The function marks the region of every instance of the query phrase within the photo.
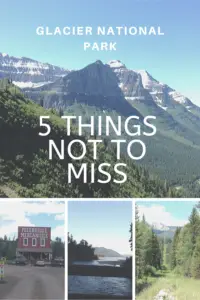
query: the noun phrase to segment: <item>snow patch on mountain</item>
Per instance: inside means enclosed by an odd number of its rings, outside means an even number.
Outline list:
[[[139,73],[142,79],[142,83],[145,89],[151,89],[155,86],[157,87],[160,83],[156,80],[145,70],[135,70],[136,73],[137,71],[138,75]]]
[[[188,103],[191,103],[192,104],[190,100],[186,97],[184,96],[180,93],[174,90],[174,91],[169,92],[169,94],[173,99],[175,101],[181,104],[187,105],[186,107],[187,109]],[[190,106],[191,108],[191,105]]]
[[[161,223],[155,223],[157,222],[153,223],[152,224],[153,229],[164,231],[167,231],[171,229],[167,226]]]
[[[0,53],[0,78],[8,78],[15,82],[19,86],[26,86],[22,83],[27,83],[28,88],[32,82],[34,84],[36,83],[41,84],[42,82],[46,85],[46,82],[53,82],[59,77],[67,75],[70,71],[47,63],[43,63],[29,58],[23,57],[17,58],[19,57],[10,56],[5,53]]]
[[[119,60],[112,60],[108,62],[108,65],[112,68],[125,68],[125,65]]]
[[[125,97],[125,99],[130,101],[141,100],[145,100],[145,97],[141,96],[136,96],[138,97]]]
[[[168,108],[168,107],[160,105],[161,104],[157,104],[159,107],[166,111]]]
[[[137,72],[141,75],[142,81],[142,83],[145,89],[147,89],[152,96],[154,100],[157,104],[159,103],[162,107],[164,109],[168,107],[171,103],[171,99],[172,100],[185,106],[190,106],[192,108],[193,104],[190,99],[189,99],[180,93],[168,86],[168,85],[161,82],[152,77],[146,70],[139,70],[135,72]]]
[[[3,58],[4,57],[8,56],[8,54],[6,53],[2,53]]]
[[[29,88],[37,88],[42,86],[46,84],[52,83],[52,81],[42,82],[35,83],[31,82],[23,82],[13,81],[12,83],[22,89]]]

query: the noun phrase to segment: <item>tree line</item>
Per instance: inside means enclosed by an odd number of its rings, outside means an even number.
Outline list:
[[[14,237],[12,239],[8,238],[6,235],[2,238],[0,238],[0,258],[2,257],[6,257],[7,260],[12,260],[16,258],[16,252],[18,241],[18,239]],[[64,251],[65,246],[64,242],[58,237],[56,237],[54,241],[53,239],[51,242],[52,254],[53,259],[57,257],[64,257],[65,249]]]
[[[95,248],[93,248],[91,244],[89,244],[86,240],[82,239],[79,243],[72,237],[74,236],[69,233],[68,234],[68,262],[71,263],[74,261],[89,261],[98,259],[98,257],[94,254],[95,250]]]
[[[200,208],[199,204],[193,208],[193,209],[189,218],[189,222],[181,228],[177,228],[174,236],[172,244],[171,263],[171,269],[178,273],[178,274],[193,278],[200,279],[200,216],[198,210]]]
[[[69,263],[73,263],[75,261],[86,261],[97,260],[99,256],[95,255],[95,248],[85,240],[83,238],[79,243],[74,239],[73,235],[68,232],[68,261]],[[130,258],[127,258],[124,264],[124,266],[129,267],[132,269],[132,257],[128,257]],[[131,252],[132,250],[132,222],[130,225],[129,231],[130,235],[129,241]]]
[[[135,249],[136,277],[136,286],[138,282],[139,284],[139,280],[143,279],[156,273],[156,270],[160,270],[162,265],[162,254],[161,249],[158,238],[151,227],[147,224],[144,215],[141,221],[139,217],[139,211],[136,205],[135,227],[135,231],[136,243]]]
[[[100,182],[96,182],[89,184],[84,184],[82,178],[74,179],[72,183],[68,185],[68,164],[72,162],[77,171],[80,167],[80,163],[72,161],[69,155],[65,154],[66,160],[60,160],[55,154],[51,161],[48,157],[48,149],[49,139],[53,139],[58,146],[62,137],[68,144],[73,139],[77,138],[76,130],[72,132],[71,136],[67,136],[65,124],[55,112],[45,109],[39,105],[27,99],[18,90],[18,93],[13,92],[13,87],[10,83],[4,90],[0,90],[0,108],[1,112],[0,125],[1,144],[0,151],[0,197],[31,197],[83,197],[130,197],[171,197],[176,197],[180,196],[180,192],[168,186],[168,184],[150,176],[145,169],[138,166],[131,160],[124,156],[120,160],[127,165],[127,175],[128,179],[122,186],[111,181],[103,186]],[[105,179],[102,174],[98,174],[97,167],[104,162],[108,162],[112,167],[116,162],[116,149],[109,146],[105,139],[103,144],[98,147],[97,152],[98,159],[95,162],[95,178]],[[39,125],[39,117],[42,115],[49,115],[52,130],[48,137],[40,137],[38,133],[42,130]],[[89,165],[93,163],[92,149],[89,145],[87,151],[87,157],[82,161]],[[111,167],[110,172],[111,177],[116,176],[114,171]],[[91,178],[91,171],[89,167],[87,174],[87,178]],[[84,142],[89,138],[87,134],[83,138]],[[80,147],[77,146],[77,155],[80,154]],[[0,86],[4,83],[0,81]],[[51,179],[48,174],[52,174]]]

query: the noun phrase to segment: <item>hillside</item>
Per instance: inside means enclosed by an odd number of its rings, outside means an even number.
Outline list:
[[[65,124],[55,111],[47,110],[24,97],[22,93],[6,80],[0,83],[0,109],[1,113],[0,120],[0,133],[1,137],[0,158],[0,195],[10,197],[76,197],[163,197],[179,195],[164,184],[150,177],[145,170],[135,166],[131,161],[128,161],[128,167],[127,172],[128,178],[127,182],[122,185],[116,184],[111,181],[107,184],[94,183],[84,184],[82,179],[74,179],[70,185],[67,181],[68,164],[72,160],[68,157],[64,160],[59,160],[55,155],[51,161],[48,158],[48,139],[51,138],[56,142],[60,142],[60,138],[64,138],[66,142],[78,138],[75,127],[71,136],[66,136]],[[114,150],[109,148],[106,143],[98,148],[98,157],[96,165],[106,161],[114,165],[115,159]],[[40,130],[39,123],[39,115],[50,115],[51,119],[50,123],[52,128],[49,138],[38,136]],[[82,160],[89,164],[93,162],[91,150],[89,147],[85,160]],[[78,162],[74,161],[75,169],[79,166]],[[90,169],[88,169],[88,176],[90,179]],[[95,174],[100,178],[104,175]],[[112,169],[111,176],[114,176]],[[79,153],[79,147],[76,152]]]
[[[118,116],[122,116],[122,124],[128,116],[138,116],[140,119],[139,124],[142,129],[142,122],[143,118],[148,115],[157,116],[153,123],[157,126],[157,134],[150,138],[142,135],[141,140],[146,143],[147,152],[144,158],[135,163],[145,169],[155,177],[168,182],[170,186],[177,188],[186,197],[198,197],[200,193],[200,164],[199,160],[200,144],[200,108],[189,99],[166,84],[162,83],[151,75],[148,71],[142,70],[137,71],[129,69],[120,61],[111,61],[106,65],[99,60],[79,70],[73,71],[52,69],[59,74],[52,77],[51,82],[44,80],[42,85],[23,88],[23,93],[25,96],[46,109],[54,109],[60,114],[81,115],[86,123],[91,116],[111,116],[113,120],[117,120]],[[28,62],[28,67],[36,67],[45,69],[48,66],[35,62],[32,64]],[[106,143],[110,147],[109,141],[115,136],[111,133],[109,137],[104,136]],[[121,138],[129,141],[133,138],[128,136],[123,131]],[[126,147],[121,147],[125,157],[126,155]],[[4,61],[8,57],[2,54],[4,67]],[[10,70],[14,77],[15,71]],[[135,147],[136,154],[139,148]],[[102,125],[105,132],[105,124]],[[94,125],[98,126],[97,121]]]
[[[197,113],[192,113],[190,110],[197,110],[196,106],[191,104],[191,109],[188,108],[189,100],[185,100],[180,103],[180,98],[173,98],[170,93],[174,90],[166,85],[161,84],[148,74],[143,72],[141,77],[141,72],[127,69],[121,62],[116,63],[115,61],[105,65],[101,61],[97,61],[80,70],[73,71],[52,83],[39,88],[26,91],[27,96],[47,109],[52,108],[67,114],[81,115],[86,122],[91,115],[110,115],[115,118],[120,115],[125,118],[128,116],[135,115],[140,117],[140,119],[148,115],[152,115],[156,116],[157,134],[151,138],[141,137],[147,146],[147,152],[144,158],[137,163],[162,180],[167,180],[169,184],[183,189],[186,196],[198,196],[200,187],[198,183],[200,175],[200,163],[198,158],[200,149],[200,119]],[[131,138],[122,133],[122,138],[128,140]],[[112,140],[112,134],[108,140]],[[161,106],[160,100],[164,101]],[[156,89],[153,94],[152,89]],[[145,82],[148,85],[144,87]],[[144,81],[145,76],[148,78]],[[162,88],[162,92],[158,91]],[[163,108],[165,104],[166,109]]]
[[[94,254],[98,256],[105,257],[120,257],[123,255],[121,255],[117,252],[111,249],[109,249],[102,247],[96,247],[95,250]]]

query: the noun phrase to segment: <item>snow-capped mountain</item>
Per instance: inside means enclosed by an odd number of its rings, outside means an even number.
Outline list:
[[[137,72],[141,75],[142,81],[144,88],[148,90],[157,104],[160,104],[160,106],[165,105],[166,107],[171,104],[171,100],[173,100],[187,107],[188,108],[194,104],[189,99],[166,84],[164,84],[155,79],[145,70],[138,70],[140,71],[135,71]]]
[[[124,95],[126,99],[131,101],[138,100],[152,100],[152,98],[147,91],[143,86],[142,79],[140,75],[136,72],[132,70],[127,69],[125,65],[118,60],[113,60],[107,63],[116,75],[118,79],[118,84]]]
[[[119,86],[123,92],[126,99],[129,100],[151,100],[153,99],[155,103],[166,111],[169,106],[173,106],[175,100],[175,103],[179,103],[189,109],[194,105],[191,100],[181,94],[172,88],[165,84],[157,80],[152,76],[145,70],[133,70],[127,69],[125,65],[121,61],[117,60],[113,60],[107,63],[116,74],[119,80]]]
[[[86,66],[85,68],[71,72],[67,75],[57,80],[53,83],[33,91],[29,91],[29,97],[36,102],[39,97],[36,93],[42,92],[43,98],[43,106],[48,109],[49,108],[62,109],[64,110],[75,102],[98,107],[103,110],[107,109],[116,111],[120,114],[125,115],[133,114],[142,117],[138,111],[129,103],[125,100],[122,92],[118,85],[118,79],[108,65],[104,64],[99,60]],[[55,98],[55,93],[57,94]]]
[[[21,88],[39,87],[47,83],[53,82],[59,77],[67,75],[71,71],[46,63],[42,63],[32,59],[24,57],[19,58],[11,56],[5,53],[0,53],[0,78],[7,78],[11,79],[13,83]]]
[[[118,85],[127,101],[142,100],[154,102],[163,109],[165,110],[169,107],[174,105],[174,103],[180,103],[188,110],[195,106],[192,101],[167,85],[157,80],[145,70],[133,70],[129,69],[119,60],[112,60],[105,65],[108,65],[118,78]],[[0,53],[0,78],[10,78],[14,84],[23,89],[38,88],[44,85],[55,82],[58,79],[64,77],[72,71],[46,63],[42,63],[32,59],[24,57],[19,58],[17,57],[11,56],[5,53]]]
[[[155,223],[157,222],[154,223],[150,225],[154,232],[157,236],[166,238],[170,238],[172,239],[174,235],[177,228],[177,226],[166,226],[165,224],[161,223]]]
[[[167,226],[162,223],[156,223],[156,222],[152,224],[152,228],[155,229],[163,231],[167,231],[171,228]]]
[[[107,64],[112,68],[116,69],[125,68],[126,70],[126,66],[119,60],[112,60]]]

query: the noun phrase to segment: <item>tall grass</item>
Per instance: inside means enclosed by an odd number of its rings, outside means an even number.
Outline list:
[[[199,300],[200,298],[200,280],[197,280],[190,278],[181,277],[177,275],[173,274],[169,274],[164,278],[160,278],[154,283],[153,284],[138,295],[136,296],[136,300],[153,300],[155,296],[159,293],[160,290],[168,290],[170,295],[175,297],[176,300]]]

